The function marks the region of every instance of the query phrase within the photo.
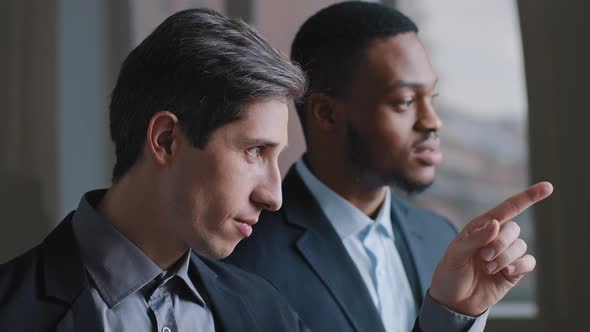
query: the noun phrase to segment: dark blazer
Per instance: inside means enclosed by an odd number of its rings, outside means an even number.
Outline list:
[[[87,273],[82,263],[72,228],[71,213],[60,224],[39,246],[7,263],[0,266],[0,331],[83,331],[87,332],[103,330],[92,310],[93,306],[87,304],[90,299]],[[282,296],[265,280],[222,262],[213,261],[199,256],[193,253],[189,270],[189,275],[203,290],[205,301],[211,306],[217,331],[303,331],[301,322]]]
[[[263,213],[251,237],[241,242],[227,261],[260,275],[274,284],[286,296],[305,324],[313,331],[330,331],[385,332],[380,316],[358,271],[338,235],[303,182],[296,170],[292,167],[283,182],[283,207],[276,213]],[[392,196],[391,218],[397,246],[415,297],[419,306],[430,284],[433,271],[449,243],[458,232],[446,219],[427,210],[421,209]]]

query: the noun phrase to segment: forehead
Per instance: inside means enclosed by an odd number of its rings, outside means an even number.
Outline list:
[[[280,98],[273,98],[253,102],[245,107],[243,117],[220,128],[217,132],[222,135],[232,140],[237,139],[264,140],[279,145],[283,145],[287,144],[288,110],[288,104],[286,99]]]
[[[437,78],[425,48],[415,33],[411,32],[401,34],[391,37],[378,40],[372,43],[365,53],[364,60],[360,65],[358,74],[362,76],[367,83],[382,86],[388,86],[399,81],[411,82],[426,86],[430,86],[435,84]]]
[[[267,130],[287,123],[288,117],[288,103],[286,99],[280,98],[273,98],[269,99],[266,99],[253,102],[246,106],[243,118],[239,121],[245,126],[260,130]]]

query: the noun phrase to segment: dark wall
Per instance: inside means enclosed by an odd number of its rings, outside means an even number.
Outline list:
[[[537,226],[540,317],[544,331],[579,331],[588,330],[587,310],[590,297],[590,284],[587,279],[590,274],[590,220],[589,216],[590,200],[590,150],[588,145],[590,141],[589,77],[590,71],[590,29],[588,17],[590,1],[521,0],[519,4],[524,51],[529,105],[531,160],[533,179],[538,180],[549,179],[555,184],[555,192],[552,198],[537,209]]]

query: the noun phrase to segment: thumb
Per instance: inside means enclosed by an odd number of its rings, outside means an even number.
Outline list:
[[[451,244],[447,252],[447,261],[456,267],[464,265],[467,261],[477,253],[479,249],[491,242],[497,237],[500,229],[500,223],[495,218],[492,221],[486,222],[480,227],[470,230],[469,224]]]

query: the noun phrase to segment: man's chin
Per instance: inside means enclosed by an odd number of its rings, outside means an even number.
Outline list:
[[[227,257],[232,253],[235,248],[237,243],[235,244],[217,245],[213,246],[213,245],[197,248],[193,247],[193,249],[200,255],[213,260],[218,260],[223,259]]]
[[[427,181],[421,181],[409,178],[410,177],[397,177],[392,180],[390,184],[395,187],[405,192],[409,195],[421,194],[429,188],[434,183],[434,179]]]

